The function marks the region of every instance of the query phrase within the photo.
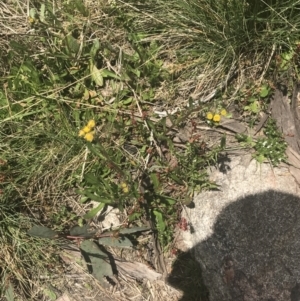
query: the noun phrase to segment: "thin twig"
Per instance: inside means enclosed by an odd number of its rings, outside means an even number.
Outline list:
[[[73,278],[79,279],[83,279],[85,275],[85,274],[80,275],[76,274],[64,274],[64,277],[70,278],[75,279]],[[50,279],[60,278],[62,276],[60,275],[50,275],[52,276],[46,275],[42,275],[38,277],[40,278],[39,279],[43,280]]]
[[[85,168],[88,154],[89,152],[88,148],[86,146],[84,160],[82,167],[82,170],[80,178],[80,182],[83,180]]]
[[[266,64],[264,69],[262,73],[258,82],[259,82],[260,85],[268,69],[272,58],[276,49],[276,45],[274,44],[273,44],[271,54],[269,57],[267,64]]]

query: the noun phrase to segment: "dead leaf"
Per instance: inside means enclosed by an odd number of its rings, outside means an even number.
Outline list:
[[[220,122],[220,126],[226,129],[235,133],[242,133],[246,132],[246,126],[240,122],[236,120],[232,119],[225,119]]]
[[[116,264],[118,269],[119,269],[123,272],[138,280],[142,280],[146,279],[150,281],[154,281],[160,279],[162,276],[162,274],[158,273],[146,265],[142,263],[138,262],[120,261],[116,260]]]

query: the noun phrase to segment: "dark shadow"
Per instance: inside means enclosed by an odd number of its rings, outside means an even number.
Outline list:
[[[226,207],[216,219],[213,234],[207,239],[201,242],[188,252],[180,255],[174,264],[172,272],[167,279],[170,284],[184,292],[181,301],[185,300],[236,301],[300,301],[300,198],[294,195],[271,190],[266,192],[247,196],[237,200]]]
[[[184,296],[179,301],[190,301],[194,300],[201,301],[208,301],[208,291],[204,284],[200,265],[195,259],[192,252],[185,252],[178,255],[173,267],[171,275],[169,275],[168,279],[168,283],[174,287],[180,290],[184,291]]]
[[[220,171],[224,174],[226,174],[231,170],[230,165],[231,160],[229,156],[227,155],[229,154],[223,153],[225,154],[220,154],[218,158],[218,167]]]

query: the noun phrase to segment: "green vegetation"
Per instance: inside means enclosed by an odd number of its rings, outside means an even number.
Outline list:
[[[254,139],[250,136],[243,134],[237,134],[236,137],[239,142],[244,146],[253,147],[255,151],[253,156],[259,163],[263,163],[267,160],[275,166],[278,166],[281,162],[285,162],[287,158],[285,153],[287,146],[287,144],[284,139],[281,132],[277,128],[276,121],[271,118],[270,117],[266,124],[264,131],[265,137],[261,138]]]
[[[237,1],[180,0],[136,2],[132,1],[29,1],[29,8],[23,1],[13,0],[0,5],[0,53],[2,60],[0,71],[0,150],[0,251],[0,297],[5,294],[8,300],[14,300],[13,295],[29,300],[39,278],[34,276],[49,273],[49,266],[55,265],[57,245],[54,240],[41,241],[26,234],[34,225],[41,225],[59,233],[67,233],[72,227],[85,225],[109,206],[119,209],[123,217],[123,225],[117,232],[126,227],[151,226],[164,250],[168,250],[172,241],[174,229],[179,220],[182,206],[189,203],[195,192],[216,187],[210,182],[206,171],[208,166],[216,163],[221,152],[226,151],[226,138],[223,134],[209,146],[202,126],[217,128],[221,118],[230,118],[236,112],[251,127],[257,122],[259,113],[266,108],[272,93],[272,87],[278,78],[298,79],[300,6],[295,0],[277,1],[273,0]],[[270,120],[265,129],[265,136],[250,144],[256,151],[255,157],[261,162],[267,157],[275,166],[284,159],[285,146],[274,122]],[[70,199],[79,204],[98,203],[95,207],[80,214],[70,205]],[[7,22],[7,15],[18,16]],[[237,108],[235,112],[230,109],[232,104]]]

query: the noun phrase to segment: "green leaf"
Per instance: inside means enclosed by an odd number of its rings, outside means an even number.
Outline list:
[[[29,11],[29,16],[34,19],[36,18],[37,12],[35,8],[31,8]]]
[[[92,144],[91,143],[87,143],[87,145],[88,149],[92,152],[91,153],[101,158],[102,159],[106,159],[106,158],[101,152],[101,151]]]
[[[176,175],[173,173],[169,174],[169,175],[171,178],[172,179],[177,183],[181,185],[183,185],[184,184],[182,180]]]
[[[88,17],[89,13],[88,9],[85,6],[83,1],[81,0],[75,0],[75,5],[78,10],[84,17]]]
[[[40,12],[40,21],[45,22],[45,4],[42,3],[41,5]]]
[[[72,53],[77,53],[79,51],[80,47],[79,43],[78,43],[77,39],[76,39],[71,35],[73,34],[70,34],[66,36],[65,40],[68,50]]]
[[[105,286],[106,281],[105,283],[104,277],[107,276],[109,277],[113,275],[113,273],[112,269],[108,255],[101,250],[100,249],[95,243],[89,240],[86,240],[81,243],[80,247],[81,251],[82,252],[85,259],[87,259],[88,268],[90,272],[98,281]]]
[[[153,210],[153,214],[155,215],[157,224],[157,229],[158,227],[159,232],[163,232],[165,230],[166,226],[165,221],[164,223],[163,215],[160,211],[156,210]]]
[[[102,69],[101,71],[101,75],[105,78],[110,77],[110,78],[121,79],[120,77],[113,72],[106,69]]]
[[[50,300],[51,300],[55,301],[57,298],[57,297],[54,291],[48,288],[45,288],[43,291],[46,296],[50,298]]]
[[[154,96],[154,93],[152,89],[145,91],[142,93],[142,99],[145,101],[149,101],[153,100]]]
[[[288,69],[289,68],[291,63],[290,62],[294,55],[294,52],[292,51],[288,52],[285,52],[281,54],[281,59],[282,57],[281,63],[279,69],[282,71],[284,71]]]
[[[122,104],[127,105],[131,104],[133,100],[133,98],[131,97],[127,98],[126,100],[122,101]]]
[[[95,59],[96,56],[98,51],[100,48],[100,44],[99,39],[95,39],[93,42],[93,45],[91,49],[90,54],[93,60],[94,59]]]
[[[147,231],[152,229],[150,227],[142,226],[144,227],[140,227],[124,228],[119,230],[119,233],[124,234],[130,234],[140,232],[142,232]]]
[[[128,218],[128,219],[130,222],[133,221],[138,220],[142,215],[143,214],[139,212],[135,212],[131,214],[130,214]]]
[[[92,63],[91,64],[90,70],[91,76],[96,85],[100,86],[101,87],[102,87],[104,83],[102,74],[100,70]]]
[[[51,229],[43,226],[35,225],[27,232],[28,235],[36,237],[46,238],[50,239],[58,236],[58,233],[57,233]]]
[[[256,101],[257,101],[256,97],[252,97],[254,96],[250,97],[248,100],[248,103],[252,103]]]
[[[155,134],[156,132],[156,128],[153,122],[148,119],[147,122],[148,126],[152,129]]]
[[[103,237],[98,240],[99,244],[107,246],[123,248],[128,248],[133,247],[133,245],[132,243],[127,237],[123,236],[119,236],[118,238],[112,237]]]
[[[125,82],[130,80],[130,76],[126,73],[125,74],[124,69],[121,77],[121,78],[124,82],[125,80]]]
[[[71,228],[70,233],[71,236],[77,236],[81,237],[90,238],[94,236],[96,232],[97,231],[91,231],[90,226],[86,224],[87,225],[79,226],[73,226],[75,227]]]
[[[269,95],[269,90],[270,92],[268,85],[263,85],[261,88],[260,93],[260,97],[264,98],[265,97]]]
[[[80,203],[84,203],[88,201],[90,199],[88,197],[84,196],[83,195],[80,199]]]
[[[155,191],[159,189],[160,185],[160,182],[159,181],[156,173],[151,173],[150,176],[150,178],[154,186]]]
[[[91,173],[87,173],[89,174],[84,175],[84,178],[87,183],[91,185],[95,185],[100,184],[100,182],[98,178],[93,174]]]
[[[92,209],[82,217],[86,219],[92,219],[95,215],[96,217],[96,214],[104,208],[105,204],[106,203],[100,203],[97,207]]]
[[[263,154],[260,154],[255,156],[256,159],[259,163],[263,163],[265,160],[266,159]]]
[[[293,57],[294,56],[294,52],[292,51],[288,52],[286,52],[282,53],[281,58],[282,56],[282,59],[286,61],[290,61]]]
[[[260,105],[258,101],[254,101],[254,102],[249,104],[249,106],[245,106],[244,109],[245,111],[249,111],[253,113],[258,113],[260,110]]]
[[[158,197],[161,201],[170,205],[174,205],[176,202],[176,200],[170,197],[163,195],[157,195],[157,199]]]

